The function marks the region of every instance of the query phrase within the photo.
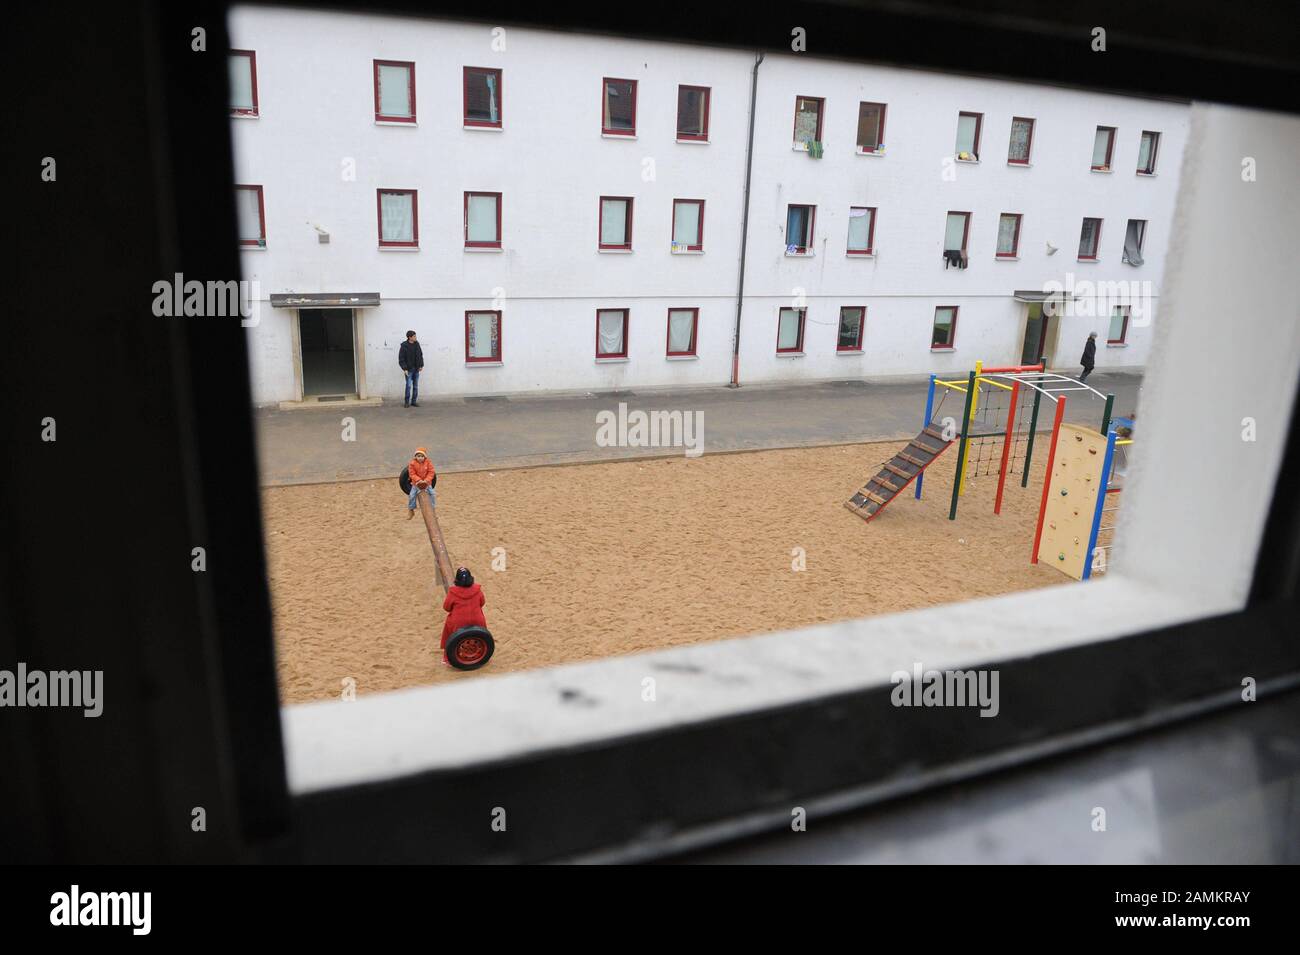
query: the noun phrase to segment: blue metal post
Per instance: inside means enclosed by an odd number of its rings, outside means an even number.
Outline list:
[[[929,379],[929,385],[923,427],[928,427],[930,423],[930,417],[932,413],[935,388],[935,381],[936,377],[933,373]],[[917,475],[915,490],[915,499],[920,500],[922,496],[922,487],[924,476],[924,472]]]
[[[1082,577],[1083,581],[1090,579],[1095,550],[1099,534],[1103,510],[1106,503],[1117,435],[1113,429],[1107,433],[1107,447],[1101,470],[1098,494]]]

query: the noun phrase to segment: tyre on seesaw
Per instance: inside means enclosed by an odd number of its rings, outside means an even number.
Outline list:
[[[473,625],[458,629],[448,638],[445,648],[446,657],[450,666],[459,670],[473,670],[484,666],[492,657],[495,647],[494,640],[489,631],[484,627]]]

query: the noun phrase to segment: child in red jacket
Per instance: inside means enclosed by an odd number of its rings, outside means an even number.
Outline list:
[[[450,587],[442,608],[448,613],[443,627],[440,647],[445,651],[446,643],[451,634],[464,627],[473,626],[486,627],[486,621],[482,609],[485,599],[480,586],[475,582],[468,568],[461,566],[456,571],[454,585]]]

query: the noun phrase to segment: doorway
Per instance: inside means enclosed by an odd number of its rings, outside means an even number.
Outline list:
[[[354,348],[354,318],[352,309],[343,308],[299,309],[299,334],[301,358],[303,397],[357,396],[356,366]]]
[[[1043,360],[1047,339],[1047,330],[1050,316],[1045,314],[1043,304],[1037,301],[1027,304],[1027,316],[1020,365],[1035,365]]]

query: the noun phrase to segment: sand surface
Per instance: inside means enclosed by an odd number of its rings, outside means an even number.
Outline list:
[[[263,502],[282,700],[287,703],[338,697],[349,678],[358,694],[465,679],[487,679],[493,674],[909,609],[970,598],[1071,582],[1048,566],[1028,563],[1043,476],[1041,455],[1027,488],[1009,478],[1001,517],[992,514],[997,473],[974,478],[954,523],[947,520],[956,450],[951,448],[929,468],[923,501],[916,502],[910,488],[869,524],[842,505],[903,443],[887,443],[440,475],[437,508],[452,560],[469,566],[485,589],[487,622],[497,641],[496,657],[482,670],[463,674],[441,664],[437,648],[444,616],[431,551],[422,519],[407,520],[406,503],[395,479],[263,489]],[[793,571],[799,548],[807,570]]]

